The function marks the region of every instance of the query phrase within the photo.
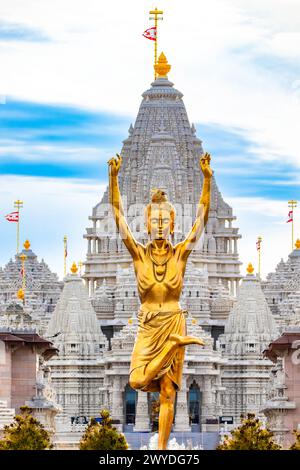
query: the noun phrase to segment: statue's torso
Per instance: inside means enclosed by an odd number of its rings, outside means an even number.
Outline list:
[[[179,247],[173,247],[170,243],[171,247],[171,252],[170,257],[165,265],[159,266],[155,265],[149,255],[149,251],[146,246],[138,245],[139,254],[139,258],[134,261],[134,265],[139,295],[143,309],[153,310],[171,311],[180,309],[179,301],[182,289],[186,262],[182,260],[181,252]]]

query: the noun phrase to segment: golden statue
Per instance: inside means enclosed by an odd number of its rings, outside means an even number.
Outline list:
[[[186,336],[186,326],[185,319],[186,311],[182,310],[179,302],[182,289],[185,270],[188,257],[202,233],[207,222],[210,203],[210,192],[212,172],[210,165],[210,155],[206,154],[200,157],[200,165],[204,178],[202,192],[199,202],[196,219],[188,235],[185,239],[174,246],[168,239],[169,235],[174,235],[175,212],[174,208],[168,200],[164,191],[158,189],[154,191],[151,202],[146,208],[145,212],[147,229],[150,239],[146,246],[136,241],[125,219],[121,196],[118,183],[118,174],[122,161],[122,157],[118,155],[109,160],[109,184],[110,198],[117,227],[124,242],[133,259],[134,267],[141,306],[138,315],[138,330],[131,360],[129,384],[133,389],[147,392],[159,391],[160,397],[159,432],[158,449],[166,449],[174,417],[174,406],[176,391],[180,390],[184,357],[184,346],[191,344],[205,345],[202,339]]]

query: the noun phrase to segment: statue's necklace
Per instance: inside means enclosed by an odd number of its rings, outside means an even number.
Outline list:
[[[159,261],[154,258],[152,254],[152,247],[153,246],[149,245],[148,250],[149,256],[152,262],[153,272],[155,278],[157,282],[162,282],[165,278],[167,270],[167,264],[172,254],[169,244],[167,248],[168,252],[166,257],[163,261]]]

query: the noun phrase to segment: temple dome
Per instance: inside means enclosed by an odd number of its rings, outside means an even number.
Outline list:
[[[261,287],[260,278],[248,272],[241,285],[235,302],[225,325],[225,330],[224,335],[221,335],[220,340],[224,352],[226,356],[262,358],[262,352],[275,337],[278,333],[275,320],[269,308]]]

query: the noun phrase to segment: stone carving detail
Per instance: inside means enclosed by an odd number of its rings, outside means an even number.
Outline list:
[[[270,371],[273,366],[270,360],[263,357],[263,352],[268,346],[270,342],[278,336],[278,332],[275,320],[269,308],[261,288],[260,279],[252,274],[248,274],[242,281],[236,301],[233,306],[225,326],[225,333],[219,337],[219,343],[223,356],[227,361],[222,370],[222,384],[226,389],[223,393],[224,413],[234,417],[235,425],[239,423],[241,414],[252,412],[261,415],[261,404],[266,401],[266,389],[268,385]]]
[[[28,313],[31,317],[35,327],[39,334],[43,335],[47,329],[47,325],[59,298],[62,290],[62,284],[58,279],[57,275],[51,272],[44,260],[38,261],[37,257],[31,249],[23,249],[21,253],[27,256],[25,262],[26,284],[26,308]],[[22,310],[22,304],[17,297],[17,292],[22,286],[22,278],[21,273],[22,265],[19,255],[16,255],[14,261],[10,260],[4,268],[0,268],[0,320],[11,315],[10,319],[14,321],[13,315],[18,315],[17,309]]]
[[[262,283],[262,287],[269,306],[276,319],[276,320],[281,332],[287,327],[298,326],[300,325],[300,248],[296,248],[289,254],[287,262],[284,262],[282,258],[276,268],[275,272],[267,274],[267,280]]]
[[[103,356],[108,347],[108,342],[101,330],[95,313],[82,280],[77,274],[70,274],[65,279],[64,289],[48,326],[47,336],[53,338],[53,342],[59,351],[58,356],[51,359],[48,363],[51,369],[52,383],[59,398],[59,402],[63,408],[62,414],[58,416],[59,428],[60,432],[70,429],[73,420],[83,419],[83,417],[98,416],[99,412],[100,393],[105,390],[99,385],[103,384],[104,370]]]

